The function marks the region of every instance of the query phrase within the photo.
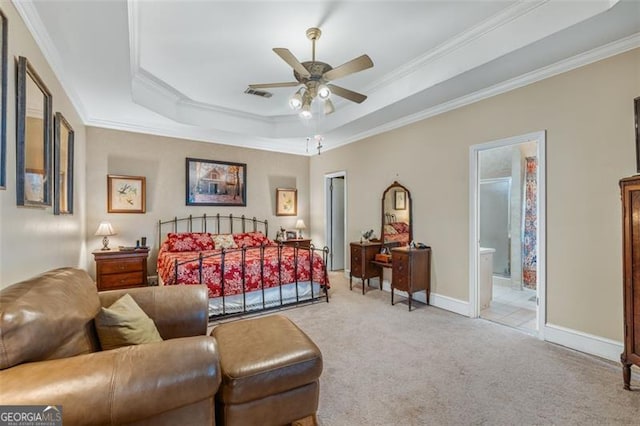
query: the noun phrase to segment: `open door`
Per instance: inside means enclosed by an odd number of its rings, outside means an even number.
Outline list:
[[[346,177],[343,171],[337,174],[327,175],[325,180],[326,229],[327,231],[326,241],[330,251],[329,256],[329,270],[334,271],[343,270],[345,263],[345,223]]]
[[[470,152],[470,316],[482,318],[520,329],[544,339],[544,329],[546,322],[545,189],[545,149],[546,135],[543,131],[472,146]]]

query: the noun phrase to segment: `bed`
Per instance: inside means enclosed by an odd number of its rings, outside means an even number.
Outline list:
[[[159,230],[158,241],[162,241],[158,249],[157,267],[159,282],[163,285],[181,285],[206,284],[209,291],[209,314],[211,319],[302,303],[324,300],[328,301],[329,282],[326,268],[328,249],[294,247],[278,244],[267,237],[268,227],[266,221],[232,216],[205,216],[176,219],[158,223]]]
[[[407,245],[410,243],[409,224],[405,222],[399,221],[396,220],[395,214],[385,213],[385,221],[383,237],[383,241],[386,243],[392,242],[401,245]]]

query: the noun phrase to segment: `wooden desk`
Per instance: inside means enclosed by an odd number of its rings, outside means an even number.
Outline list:
[[[128,251],[122,251],[118,249],[104,250],[97,250],[93,251],[96,264],[96,283],[99,291],[138,287],[147,286],[147,260],[149,248],[139,248],[139,249]]]
[[[373,263],[375,256],[379,252],[382,245],[380,242],[351,242],[350,245],[351,264],[350,271],[350,291],[352,288],[352,279],[354,276],[362,280],[362,294],[365,295],[365,280],[367,280],[367,287],[369,284],[371,277],[378,277],[379,281],[380,289],[382,289],[382,268]]]

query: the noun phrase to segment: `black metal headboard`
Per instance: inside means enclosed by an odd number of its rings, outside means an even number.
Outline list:
[[[268,237],[268,224],[267,220],[257,220],[255,217],[249,218],[244,215],[238,216],[233,216],[233,214],[225,215],[218,214],[209,216],[204,214],[201,216],[195,216],[191,215],[181,218],[174,217],[173,219],[158,222],[158,238],[157,243],[159,248],[163,240],[163,236],[171,232],[209,232],[213,234],[241,232],[256,232],[261,231]]]
[[[389,213],[385,213],[385,219],[386,219],[385,223],[388,224],[397,222],[395,214]]]

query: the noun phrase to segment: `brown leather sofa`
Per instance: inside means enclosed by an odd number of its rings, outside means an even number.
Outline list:
[[[221,381],[218,354],[215,338],[207,336],[207,289],[203,286],[146,287],[126,290],[155,323],[164,341],[101,351],[93,321],[101,306],[109,306],[126,291],[97,292],[94,282],[85,271],[69,268],[60,268],[0,290],[0,405],[62,405],[64,425],[87,424],[107,424],[200,425],[215,424],[214,399]]]

